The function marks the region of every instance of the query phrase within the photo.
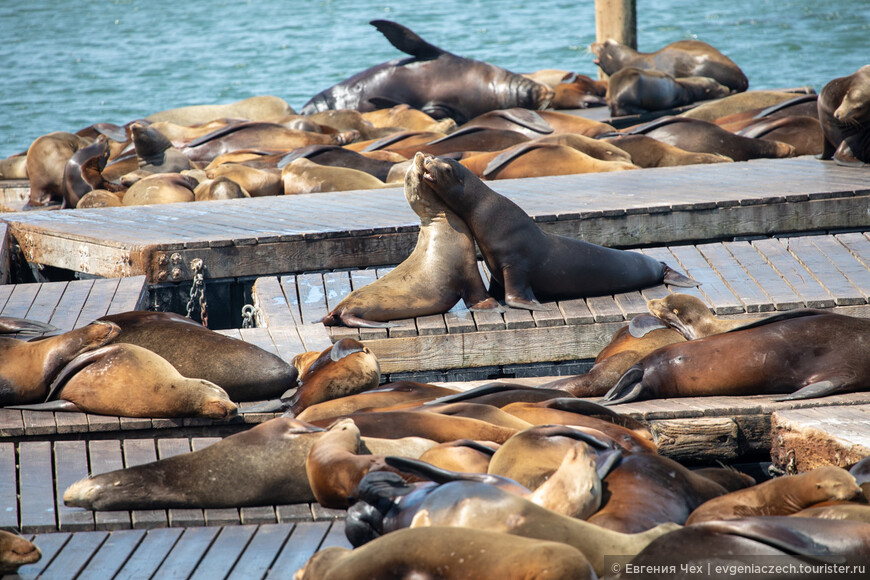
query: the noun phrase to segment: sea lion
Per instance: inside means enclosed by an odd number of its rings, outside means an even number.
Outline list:
[[[0,334],[39,334],[59,330],[52,325],[44,322],[24,318],[4,316],[0,316]]]
[[[719,154],[699,153],[687,151],[645,135],[619,135],[611,137],[603,137],[601,141],[614,145],[630,154],[632,163],[643,168],[679,166],[697,164],[731,162],[731,158]]]
[[[225,390],[233,401],[257,401],[275,398],[296,383],[298,373],[295,368],[276,355],[272,354],[253,344],[222,335],[178,314],[157,312],[132,311],[103,317],[99,320],[115,323],[122,331],[111,342],[136,344],[156,353],[165,359],[185,377],[200,378],[216,384]]]
[[[755,90],[730,95],[720,99],[700,104],[693,108],[680,114],[679,116],[712,122],[732,115],[736,115],[755,110],[760,111],[767,107],[773,106],[793,99],[797,96],[794,92],[774,91],[761,91]]]
[[[293,109],[281,98],[267,95],[260,95],[247,98],[232,103],[216,105],[194,105],[165,110],[149,115],[146,120],[153,123],[163,121],[188,126],[203,124],[222,118],[240,118],[252,121],[275,121],[280,120],[294,113]]]
[[[761,139],[752,139],[734,134],[710,122],[683,117],[668,116],[628,130],[628,134],[644,134],[679,148],[692,152],[718,154],[726,156],[736,161],[745,161],[757,158],[781,158],[794,156],[795,150],[793,146],[783,143]]]
[[[120,329],[116,324],[106,321],[97,321],[86,326],[57,335],[26,342],[10,337],[0,337],[0,406],[36,403],[44,401],[52,381],[64,366],[80,354],[100,347],[108,343],[120,333]]]
[[[292,195],[305,193],[375,189],[387,187],[385,183],[367,172],[355,169],[326,165],[322,165],[304,158],[298,158],[287,164],[281,169],[281,180],[284,195]]]
[[[232,199],[250,198],[251,196],[243,187],[228,177],[220,176],[213,179],[207,179],[200,182],[194,189],[194,197],[195,201],[206,201]]]
[[[607,104],[613,116],[629,115],[671,109],[691,104],[697,101],[721,98],[731,93],[730,89],[711,78],[702,76],[691,76],[676,78],[665,72],[628,66],[620,69],[609,78],[606,98]]]
[[[819,118],[825,139],[824,148],[821,159],[832,159],[839,164],[860,166],[870,163],[870,65],[865,65],[851,75],[834,79],[825,85],[819,96],[818,103]]]
[[[594,42],[589,48],[596,57],[595,62],[605,73],[612,76],[624,67],[633,67],[664,72],[675,78],[690,77],[709,77],[736,92],[746,91],[749,83],[744,73],[732,60],[707,43],[697,40],[683,40],[671,43],[652,53],[639,52],[629,46],[608,38],[605,42]]]
[[[96,189],[87,193],[81,198],[76,206],[77,209],[105,207],[119,207],[123,206],[121,194],[104,189]]]
[[[604,172],[638,169],[636,165],[625,159],[626,155],[619,149],[612,160],[602,160],[575,147],[552,142],[542,139],[537,139],[519,144],[491,155],[480,154],[461,160],[462,164],[471,170],[473,174],[488,180]],[[473,169],[475,165],[481,165],[484,160],[486,164],[482,171]],[[574,135],[581,139],[586,137]]]
[[[419,153],[405,175],[404,195],[412,210],[420,217],[421,223],[416,245],[410,256],[389,273],[375,282],[351,292],[322,320],[324,325],[371,326],[385,326],[385,321],[415,317],[446,312],[461,298],[470,309],[488,310],[498,307],[497,301],[487,295],[477,266],[475,246],[468,226],[436,196],[429,182],[423,179],[425,155]]]
[[[376,110],[362,113],[362,117],[376,127],[383,128],[392,128],[399,127],[406,130],[425,131],[433,131],[446,134],[456,129],[456,122],[450,118],[437,120],[420,110],[403,103],[389,108]]]
[[[870,456],[866,457],[849,468],[850,473],[856,478],[857,483],[861,486],[864,491],[865,500],[870,501]]]
[[[520,108],[494,110],[481,114],[462,125],[459,129],[470,127],[484,127],[495,129],[507,130],[524,134],[527,137],[532,139],[554,133],[553,129],[536,111]]]
[[[160,356],[142,347],[124,343],[105,346],[81,354],[68,363],[57,375],[50,386],[45,404],[38,408],[57,410],[76,410],[89,413],[128,417],[205,417],[215,419],[229,419],[237,414],[237,406],[229,398],[225,391],[213,383],[200,379],[190,379],[179,374],[175,368]]]
[[[139,170],[149,173],[178,173],[191,168],[190,160],[179,150],[175,148],[167,137],[151,126],[141,122],[135,122],[130,125],[130,133],[138,160]]]
[[[563,378],[541,385],[542,388],[561,389],[576,397],[599,397],[605,395],[618,381],[626,371],[641,360],[647,355],[661,347],[686,340],[680,333],[673,329],[661,327],[653,329],[639,338],[632,335],[629,330],[629,325],[625,325],[615,332],[609,344],[598,354],[592,367],[587,373]]]
[[[427,384],[407,381],[396,381],[367,391],[312,405],[307,407],[297,415],[297,419],[309,422],[322,419],[332,418],[352,413],[362,409],[375,409],[392,406],[398,404],[421,402],[457,392],[452,389],[445,388]]]
[[[109,155],[108,139],[101,135],[91,144],[76,151],[67,162],[64,168],[63,179],[63,207],[75,208],[82,196],[95,189],[106,189],[108,184],[103,178],[101,174],[106,165]]]
[[[480,443],[467,439],[460,439],[453,441],[438,444],[421,455],[419,460],[440,468],[456,472],[473,473],[487,473],[491,458],[497,446],[491,443],[487,444]]]
[[[582,520],[561,515],[535,504],[529,500],[488,484],[472,481],[458,481],[436,486],[420,488],[407,484],[394,473],[370,473],[360,482],[360,501],[349,510],[346,529],[350,540],[356,545],[383,534],[406,527],[450,526],[505,532],[513,535],[559,542],[575,547],[587,557],[598,575],[604,573],[604,556],[613,554],[632,555],[639,552],[654,539],[680,527],[675,524],[663,524],[643,533],[625,534],[608,530]]]
[[[597,81],[586,75],[564,70],[545,69],[530,73],[523,73],[527,77],[546,85],[555,91],[550,107],[557,110],[562,109],[581,109],[606,105],[605,96],[607,85],[607,81]]]
[[[294,150],[286,155],[278,162],[277,167],[282,168],[288,163],[298,158],[305,158],[321,165],[340,167],[359,170],[369,174],[381,181],[386,182],[391,168],[395,165],[396,161],[379,160],[336,145],[313,145]]]
[[[233,181],[248,193],[250,197],[276,196],[284,194],[284,186],[281,172],[276,168],[265,168],[261,169],[238,163],[225,163],[206,171],[207,179],[227,178]]]
[[[0,160],[0,179],[7,180],[13,180],[20,179],[24,180],[28,178],[26,168],[26,152],[23,152],[9,156],[5,159]]]
[[[4,575],[9,574],[13,574],[17,571],[19,567],[39,561],[42,555],[40,549],[30,541],[12,532],[4,530],[0,530],[0,574]]]
[[[870,338],[870,320],[813,310],[795,310],[771,316],[729,332],[662,347],[649,355],[627,371],[615,386],[605,395],[603,404],[610,405],[646,398],[718,395],[740,395],[792,393],[777,400],[792,400],[818,397],[837,393],[858,391],[870,387],[870,359],[866,355]]]
[[[825,505],[818,507],[815,506],[806,508],[792,514],[788,517],[809,517],[825,519],[858,521],[866,523],[870,523],[870,505],[850,502],[831,505]]]
[[[305,473],[305,464],[310,448],[324,435],[324,431],[289,418],[277,417],[246,430],[226,437],[214,444],[199,450],[128,468],[91,476],[72,485],[64,492],[64,504],[93,510],[237,507],[311,502],[315,500]],[[417,457],[434,443],[413,438],[388,441],[364,438],[362,450],[373,454]]]
[[[486,577],[507,580],[520,580],[525,578],[590,580],[596,577],[586,559],[580,551],[565,544],[518,537],[503,533],[448,527],[430,527],[428,528],[399,530],[353,550],[341,547],[330,547],[316,552],[294,576],[295,580],[348,580],[424,578],[438,578],[444,580],[455,580]]]
[[[423,155],[419,164],[423,179],[441,200],[464,220],[478,244],[491,273],[490,292],[503,289],[506,305],[533,310],[545,309],[536,298],[558,299],[618,293],[652,286],[664,282],[679,285],[698,285],[694,281],[672,270],[665,264],[639,253],[607,248],[572,238],[545,233],[518,205],[491,189],[456,160]]]
[[[406,149],[391,147],[392,150],[408,158],[413,157],[418,151],[435,155],[445,155],[468,151],[498,151],[529,140],[530,137],[522,132],[505,128],[493,128],[468,124],[462,126],[446,136],[430,141],[422,145],[414,146]]]
[[[817,94],[798,94],[780,102],[767,106],[758,107],[716,118],[704,120],[711,120],[716,124],[732,132],[737,132],[747,126],[763,119],[770,119],[791,116],[807,116],[818,120]]]
[[[736,491],[742,489],[755,485],[757,483],[755,479],[749,475],[741,472],[734,468],[726,466],[721,467],[709,467],[693,469],[694,473],[705,477],[722,486],[728,492]]]
[[[296,390],[285,403],[287,416],[294,417],[310,406],[327,401],[356,394],[378,386],[380,379],[380,369],[378,361],[374,354],[360,342],[350,338],[342,338],[322,352],[299,373]]]
[[[63,180],[66,164],[75,153],[91,144],[91,140],[67,132],[55,132],[36,138],[28,149],[26,157],[26,172],[30,183],[29,206],[38,207],[62,203],[64,194],[64,184]]]
[[[726,489],[712,480],[687,469],[674,460],[655,454],[632,454],[622,458],[603,480],[604,489],[601,509],[586,520],[607,529],[627,533],[636,533],[644,531],[666,522],[683,524],[692,512],[707,501],[727,493]]]
[[[765,317],[753,317],[729,319],[716,316],[710,310],[699,298],[688,294],[674,293],[660,299],[652,299],[647,302],[647,307],[650,313],[678,332],[688,340],[692,340],[726,332],[757,321],[763,320]]]
[[[765,117],[752,122],[734,133],[746,137],[786,143],[794,147],[796,156],[805,155],[822,155],[825,140],[821,125],[817,117],[801,116]]]
[[[440,397],[431,402],[431,404],[438,404],[463,401],[492,405],[500,408],[515,402],[538,402],[565,396],[565,392],[558,389],[546,388],[500,382],[492,382],[474,388]],[[422,404],[423,408],[427,407],[430,403]]]
[[[596,138],[607,133],[613,133],[615,130],[613,126],[602,122],[566,113],[549,110],[540,110],[536,112],[547,124],[551,126],[556,133],[571,133],[580,134],[589,137]]]
[[[825,466],[801,474],[778,477],[745,489],[736,491],[711,499],[696,507],[686,521],[686,525],[713,520],[729,520],[751,516],[789,515],[821,502],[832,500],[849,500],[863,493],[855,479],[847,470],[834,466]]]
[[[122,204],[126,206],[173,203],[191,202],[195,200],[193,191],[196,184],[195,180],[176,173],[160,173],[145,177],[135,182],[124,194]]]
[[[404,103],[421,110],[436,119],[451,118],[459,124],[489,110],[517,107],[532,109],[544,109],[553,97],[553,91],[544,85],[490,64],[454,55],[427,42],[406,27],[387,20],[374,20],[369,22],[383,33],[392,45],[413,57],[390,61],[367,69],[317,94],[302,107],[301,114],[310,114],[328,109],[355,109],[363,112]]]

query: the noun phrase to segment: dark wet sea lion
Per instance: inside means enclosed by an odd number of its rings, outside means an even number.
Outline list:
[[[621,69],[629,66],[644,69],[650,69],[664,72],[676,78],[693,76],[712,78],[735,92],[747,91],[749,81],[739,67],[732,60],[710,45],[699,40],[683,40],[671,43],[653,53],[642,53],[612,39],[594,43],[590,47],[596,58],[596,63],[607,75],[613,75]]]
[[[645,135],[622,135],[602,138],[602,140],[622,149],[631,155],[631,162],[643,168],[678,166],[696,164],[729,162],[734,161],[730,158],[719,154],[699,153],[687,151]]]
[[[660,299],[652,299],[646,302],[650,313],[678,332],[688,340],[692,340],[726,332],[757,321],[763,320],[765,317],[732,318],[728,319],[714,315],[706,305],[698,298],[692,295],[675,293]]]
[[[736,161],[744,161],[757,158],[778,158],[794,156],[794,147],[788,144],[758,139],[752,139],[734,134],[710,122],[682,117],[669,116],[628,130],[628,134],[643,134],[688,151],[724,155]]]
[[[76,207],[81,197],[93,190],[106,188],[107,182],[103,179],[101,172],[105,167],[109,157],[109,146],[107,138],[101,135],[91,144],[76,151],[65,165],[63,176],[63,206],[72,208]]]
[[[818,113],[825,139],[824,149],[821,159],[834,159],[838,164],[849,165],[860,165],[870,163],[870,65],[865,65],[851,75],[834,79],[823,88],[818,98]]]
[[[67,132],[54,132],[37,138],[29,147],[26,158],[26,170],[30,185],[30,192],[28,200],[28,206],[38,207],[62,203],[64,195],[64,171],[67,163],[75,153],[91,144],[91,140]]]
[[[631,66],[622,68],[610,77],[606,96],[607,104],[613,116],[640,114],[651,111],[660,111],[679,107],[703,100],[716,99],[726,96],[731,92],[729,88],[708,77],[694,76],[676,78],[665,72],[654,70],[646,70]]]
[[[761,118],[737,131],[736,134],[750,138],[770,140],[789,144],[795,148],[795,155],[820,155],[824,148],[824,137],[818,117],[802,116],[790,116]]]
[[[156,312],[133,311],[104,317],[99,320],[112,321],[121,328],[121,333],[113,342],[131,343],[149,349],[167,360],[185,377],[201,378],[216,384],[225,390],[233,401],[255,401],[279,397],[286,389],[295,385],[298,375],[297,369],[277,356],[249,343],[231,338],[210,330],[197,323],[178,314]]]
[[[40,549],[30,541],[12,532],[4,530],[0,530],[0,574],[13,574],[17,571],[19,567],[39,561],[42,555]]]
[[[340,547],[330,547],[316,552],[294,576],[295,580],[367,580],[375,578],[383,580],[398,580],[414,578],[438,578],[442,580],[456,580],[474,578],[497,578],[505,580],[520,580],[533,577],[537,579],[568,579],[585,580],[595,578],[589,563],[579,551],[562,543],[528,539],[497,532],[484,532],[466,529],[430,527],[397,531],[354,550]]]
[[[805,473],[775,478],[748,488],[739,490],[711,499],[695,508],[686,522],[687,525],[713,520],[729,520],[752,516],[766,516],[789,515],[818,503],[831,500],[849,500],[863,493],[855,479],[847,470],[834,466],[825,466]]]
[[[617,404],[645,398],[656,398],[719,395],[790,394],[778,400],[806,399],[838,393],[864,390],[870,387],[870,357],[866,356],[870,334],[870,320],[819,311],[799,310],[771,316],[729,332],[660,348],[629,369],[605,397],[605,404]]]
[[[428,43],[406,27],[387,20],[375,20],[371,22],[395,47],[412,56],[380,64],[359,73],[317,94],[302,107],[301,113],[308,114],[329,109],[354,109],[365,112],[404,103],[421,110],[436,119],[450,117],[460,124],[486,111],[516,107],[541,110],[546,107],[553,95],[553,91],[544,85],[490,64],[457,56]]]
[[[179,150],[173,147],[169,139],[153,127],[142,122],[135,122],[130,125],[130,132],[138,160],[139,169],[151,173],[177,173],[191,168],[190,160]]]
[[[100,347],[106,344],[118,335],[121,329],[113,323],[97,321],[86,326],[57,335],[26,342],[10,337],[0,337],[0,405],[40,403],[45,400],[52,382],[57,374],[68,363],[80,354]]]
[[[389,273],[371,284],[355,290],[342,300],[323,320],[325,325],[370,326],[386,326],[383,322],[446,312],[460,299],[471,309],[490,309],[498,307],[496,301],[487,295],[477,265],[474,242],[467,225],[441,201],[433,191],[430,183],[424,179],[423,154],[418,154],[406,173],[404,192],[411,209],[421,218],[421,224],[416,246],[410,256]]]
[[[609,294],[648,287],[663,282],[693,285],[698,284],[658,261],[638,253],[607,248],[576,239],[546,233],[515,203],[491,189],[456,160],[422,156],[422,178],[443,201],[465,221],[479,246],[492,276],[490,286],[503,289],[507,306],[534,310],[543,308],[536,298],[550,299],[571,298]]]
[[[297,158],[305,158],[322,165],[336,166],[360,170],[369,174],[386,183],[389,171],[396,162],[373,159],[346,148],[335,145],[312,145],[307,147],[299,148],[288,154],[278,162],[277,167],[281,168],[288,163]]]

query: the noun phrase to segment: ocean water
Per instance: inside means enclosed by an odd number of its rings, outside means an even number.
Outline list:
[[[0,158],[25,150],[36,137],[54,131],[74,131],[97,122],[124,123],[165,109],[194,104],[225,103],[260,94],[280,95],[298,110],[314,94],[365,68],[403,55],[367,22],[373,19],[392,19],[407,26],[433,44],[466,57],[487,61],[520,73],[545,68],[565,69],[594,76],[597,70],[587,46],[595,40],[594,1],[445,0],[433,1],[267,0],[81,0],[74,2],[0,0],[0,61],[5,69],[0,87]],[[652,51],[678,39],[695,38],[708,42],[733,59],[749,77],[751,90],[811,85],[818,91],[832,78],[848,75],[870,61],[870,0],[740,0],[720,1],[676,0],[637,0],[639,50]]]

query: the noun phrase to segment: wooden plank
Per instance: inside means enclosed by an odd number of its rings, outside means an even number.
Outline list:
[[[70,531],[93,530],[95,525],[93,512],[82,508],[69,507],[63,504],[63,495],[66,489],[76,482],[88,476],[88,462],[86,442],[82,441],[54,441],[54,461],[56,486],[55,490],[57,519],[59,531]]]
[[[419,317],[416,319],[418,335],[446,334],[447,328],[443,314],[434,314],[436,315],[431,315]]]
[[[566,322],[559,307],[558,303],[554,302],[548,302],[544,303],[546,310],[540,310],[532,311],[531,313],[537,327],[548,327],[565,325]]]
[[[99,415],[88,413],[85,416],[88,422],[88,428],[90,432],[97,432],[120,431],[120,421],[118,417],[103,415]]]
[[[8,284],[4,285],[0,285],[0,314],[5,307],[5,305],[13,290],[15,286],[14,284]]]
[[[323,278],[321,274],[301,274],[296,276],[296,284],[299,295],[301,314],[302,312],[302,324],[308,324],[316,322],[322,319],[328,312],[326,301],[325,289],[323,283]]]
[[[9,284],[11,272],[10,269],[10,242],[8,234],[8,225],[4,222],[0,222],[0,285],[4,285]],[[2,305],[0,305],[0,311],[2,311]]]
[[[833,236],[814,236],[811,241],[859,291],[865,300],[870,299],[870,269],[859,261],[854,255]]]
[[[41,559],[35,563],[20,567],[17,573],[18,577],[25,580],[36,579],[48,567],[72,536],[68,531],[61,533],[57,533],[39,534],[31,540],[39,547],[42,553]]]
[[[0,436],[5,437],[12,437],[24,435],[24,425],[21,411],[13,409],[4,409],[0,408]]]
[[[50,321],[69,282],[47,282],[42,284],[26,316],[29,319],[47,323]]]
[[[345,271],[339,272],[328,272],[323,274],[323,279],[326,297],[328,311],[332,311],[338,304],[342,300],[351,292],[351,282],[349,272]]]
[[[685,246],[670,246],[670,251],[678,260],[683,272],[702,285],[698,288],[712,308],[715,314],[720,315],[740,313],[744,311],[743,305],[714,269],[710,265],[696,247],[689,245]]]
[[[0,315],[10,317],[16,317],[25,318],[42,284],[17,284],[14,287]]]
[[[212,544],[220,529],[215,527],[187,527],[154,575],[162,580],[185,580],[190,576]]]
[[[107,311],[108,315],[137,310],[142,310],[146,309],[147,303],[147,288],[145,276],[136,276],[120,278],[117,289]]]
[[[352,290],[357,290],[374,282],[378,279],[378,270],[373,269],[354,269],[349,272]],[[379,328],[362,328],[358,330],[359,340],[366,340],[378,338],[387,338],[388,334],[387,329]]]
[[[19,519],[19,507],[15,447],[15,443],[9,442],[0,442],[0,529],[16,529],[20,528]]]
[[[88,444],[91,474],[95,475],[121,469],[124,467],[120,442],[116,440],[90,440]],[[126,529],[131,527],[131,520],[129,511],[102,511],[94,512],[96,529],[101,530]]]
[[[259,309],[258,317],[258,325],[269,327],[295,327],[297,322],[284,294],[284,290],[276,276],[258,277],[252,288],[252,297],[253,305]]]
[[[623,316],[626,320],[630,320],[636,316],[648,312],[646,301],[641,295],[639,291],[633,291],[614,295],[614,300],[622,312]]]
[[[515,329],[532,328],[536,326],[535,319],[532,315],[532,312],[524,309],[514,308],[505,306],[503,314],[504,324],[507,329]]]
[[[124,466],[128,468],[157,461],[157,454],[154,439],[125,439],[123,445]],[[130,512],[132,527],[140,529],[159,527],[165,527],[168,523],[166,510],[160,509],[134,510]]]
[[[586,299],[586,303],[596,323],[625,321],[625,319],[622,311],[611,296],[595,296]]]
[[[77,328],[84,326],[96,319],[106,315],[113,300],[118,287],[118,279],[96,279],[87,298],[74,327]]]
[[[232,571],[227,577],[228,580],[246,580],[250,578],[262,578],[269,571],[282,549],[288,541],[290,535],[294,528],[294,524],[273,524],[259,526],[254,536],[241,556]],[[284,573],[289,571],[284,569]]]
[[[248,545],[257,529],[255,525],[243,525],[241,526],[228,526],[221,529],[218,535],[190,578],[192,580],[210,580],[226,577]]]
[[[81,311],[88,297],[93,286],[94,280],[82,280],[69,282],[53,316],[49,321],[51,324],[64,331],[73,329]]]
[[[582,299],[560,300],[558,304],[568,325],[590,324],[594,322],[594,318],[587,304],[586,300]]]
[[[334,521],[331,526],[330,531],[324,539],[321,549],[327,547],[344,547],[350,549],[354,548],[345,535],[345,522],[343,519]]]
[[[746,312],[761,312],[773,310],[775,307],[762,289],[722,243],[714,243],[712,244],[703,244],[695,246],[718,274],[737,298]]]
[[[849,233],[847,234],[834,235],[836,239],[847,248],[849,249],[852,254],[868,268],[870,268],[870,240],[865,234],[857,233]]]
[[[22,410],[22,417],[24,425],[25,434],[29,436],[52,435],[57,433],[57,427],[54,418],[54,412],[38,411],[34,411]]]
[[[273,506],[252,506],[240,508],[239,512],[240,520],[243,524],[270,524],[278,522],[277,515]]]
[[[111,580],[137,548],[145,536],[145,530],[117,530],[110,533],[108,537],[78,576],[83,579],[94,580]]]
[[[57,431],[58,434],[81,433],[87,433],[89,430],[89,425],[86,413],[76,412],[57,412],[53,413]]]
[[[51,452],[51,443],[47,441],[24,441],[19,444],[19,485],[21,532],[37,533],[53,531],[57,529],[53,483]]]
[[[796,257],[804,267],[811,272],[817,282],[833,297],[835,304],[839,306],[861,304],[866,302],[865,297],[820,250],[814,242],[815,238],[827,238],[827,236],[816,236],[812,237],[802,237],[786,238],[781,240],[789,253]]]
[[[156,528],[148,531],[135,550],[115,577],[115,580],[137,580],[143,578],[151,578],[163,562],[184,531],[179,528]]]
[[[202,509],[190,508],[174,508],[168,510],[169,525],[173,527],[181,526],[204,525],[204,517]],[[159,459],[163,459],[174,456],[191,452],[190,440],[183,438],[164,438],[157,441],[158,455]]]
[[[679,271],[681,268],[679,261],[667,247],[653,247],[643,249],[638,251],[644,254],[666,264],[672,268]],[[667,285],[668,291],[692,295],[706,302],[706,299],[699,289],[695,287],[678,287]]]
[[[759,253],[756,249],[747,242],[730,242],[724,244],[727,249],[763,290],[773,304],[776,310],[786,310],[803,307],[804,303],[793,289],[781,277]]]
[[[333,344],[328,334],[323,325],[319,323],[313,324],[304,324],[297,327],[305,349],[305,351],[315,351],[320,352],[329,347]]]
[[[795,290],[809,308],[828,308],[833,307],[837,304],[834,299],[804,267],[776,239],[754,240],[753,245]]]
[[[310,557],[318,550],[330,528],[330,523],[325,522],[298,523],[292,533],[265,579],[272,580],[290,577],[307,562]]]
[[[79,573],[107,538],[110,533],[103,531],[73,534],[67,543],[41,575],[42,578],[50,578],[54,580],[72,580],[78,577]]]
[[[271,327],[268,329],[277,350],[279,356],[284,360],[290,363],[293,357],[305,351],[304,345],[297,329],[294,325],[293,327]]]
[[[254,345],[268,352],[277,356],[278,352],[277,349],[267,328],[242,328],[240,331],[241,336],[244,341]]]

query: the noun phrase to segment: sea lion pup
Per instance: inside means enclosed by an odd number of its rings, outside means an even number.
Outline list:
[[[316,552],[294,576],[295,580],[397,580],[415,578],[438,578],[442,580],[462,580],[472,578],[497,578],[505,580],[520,580],[529,578],[560,580],[564,579],[591,580],[597,577],[581,552],[564,544],[518,537],[496,531],[488,532],[459,528],[432,527],[428,528],[400,530],[353,550],[341,547],[330,547]]]
[[[227,419],[236,415],[237,407],[224,390],[209,381],[184,377],[162,357],[142,347],[124,343],[105,346],[81,354],[68,363],[57,375],[51,385],[44,405],[32,406],[47,410],[74,410],[98,414],[128,417],[204,417],[215,419]]]
[[[733,319],[727,319],[716,316],[710,310],[700,299],[692,295],[676,293],[667,296],[661,299],[652,299],[646,302],[650,313],[677,331],[688,340],[693,340],[729,331],[763,319],[765,317],[753,317]]]
[[[625,533],[637,533],[666,522],[684,523],[694,509],[711,499],[727,493],[726,489],[711,479],[689,470],[674,460],[656,454],[632,454],[622,458],[603,479],[604,490],[602,508],[586,520],[604,528]]]
[[[98,322],[57,335],[26,342],[15,338],[7,337],[0,337],[0,406],[37,403],[45,400],[52,382],[61,369],[78,355],[105,345],[119,334],[120,328],[111,322]]]
[[[358,545],[392,531],[407,527],[451,526],[505,532],[513,535],[559,542],[575,547],[587,557],[598,575],[605,573],[604,556],[613,554],[634,555],[656,538],[681,527],[676,524],[664,524],[642,533],[625,534],[608,530],[582,520],[561,515],[521,497],[489,484],[472,481],[456,481],[437,486],[408,484],[395,474],[383,472],[373,472],[364,477],[360,484],[360,501],[348,510],[346,534],[353,545]]]
[[[686,340],[680,333],[661,324],[656,324],[639,337],[632,336],[629,325],[625,325],[614,333],[609,344],[598,354],[591,369],[587,373],[563,378],[541,385],[541,388],[561,389],[576,397],[599,397],[605,395],[619,380],[626,371],[641,360],[647,355],[661,347]],[[652,315],[638,315],[634,320],[645,317],[653,318]]]
[[[613,116],[638,114],[675,108],[691,104],[697,101],[721,98],[731,93],[730,89],[711,78],[702,76],[692,76],[676,78],[665,72],[654,70],[646,70],[631,66],[622,68],[610,77],[606,96],[607,104]]]
[[[0,334],[39,334],[59,330],[50,324],[39,321],[24,318],[4,316],[0,316]]]
[[[507,306],[532,310],[546,309],[536,298],[558,299],[610,294],[643,288],[663,283],[694,286],[698,283],[680,274],[661,262],[639,253],[607,248],[576,239],[543,232],[524,210],[509,199],[495,192],[456,160],[423,155],[419,164],[423,179],[443,202],[465,221],[479,246],[491,273],[490,291],[503,290]]]
[[[732,60],[707,43],[697,40],[683,40],[671,43],[653,53],[642,53],[611,38],[605,41],[594,43],[589,47],[596,57],[595,62],[605,73],[611,76],[626,67],[636,67],[641,69],[662,71],[675,78],[688,77],[710,77],[735,92],[746,91],[749,83],[744,73]]]
[[[477,266],[474,242],[466,224],[435,195],[429,183],[423,180],[423,154],[417,154],[405,177],[404,194],[411,208],[422,219],[416,245],[410,256],[389,273],[371,284],[354,290],[323,318],[323,324],[363,327],[386,327],[386,321],[446,312],[461,298],[471,310],[485,310],[498,308],[497,302],[487,295]]]
[[[199,450],[128,468],[91,476],[72,485],[64,493],[65,505],[94,510],[235,507],[300,503],[316,501],[305,474],[305,464],[310,448],[325,434],[323,430],[290,418],[278,417],[255,426],[248,430],[228,436],[214,444]],[[377,455],[404,455],[416,457],[435,443],[411,437],[388,441],[368,438],[362,440],[362,451]]]
[[[870,334],[870,320],[808,309],[790,311],[774,315],[738,328],[729,332],[663,347],[653,352],[627,371],[601,402],[606,406],[647,398],[656,398],[719,395],[789,394],[776,400],[795,400],[863,390],[870,387],[870,357],[866,356]]]
[[[279,357],[253,344],[222,335],[178,314],[160,312],[131,311],[103,317],[99,320],[112,322],[121,328],[120,333],[112,342],[135,344],[152,351],[164,358],[184,376],[204,379],[216,384],[226,391],[233,401],[260,401],[277,397],[296,384],[298,373],[295,368]]]
[[[821,159],[834,159],[838,164],[859,166],[870,164],[870,65],[865,65],[851,75],[832,80],[821,91],[818,101],[818,113],[825,139],[824,148]]]
[[[20,566],[34,563],[40,560],[42,555],[40,549],[34,544],[28,540],[12,532],[4,530],[0,530],[0,574],[14,574]]]
[[[632,156],[630,161],[641,168],[679,166],[697,164],[732,162],[731,158],[715,153],[699,153],[687,151],[645,135],[621,135],[601,138],[605,142],[611,144],[622,149]]]
[[[748,488],[736,491],[711,499],[697,507],[687,519],[686,525],[712,520],[730,520],[750,516],[789,515],[821,502],[850,500],[863,493],[855,479],[847,470],[834,466],[826,466],[800,474],[775,478]]]
[[[26,170],[30,185],[30,192],[27,206],[38,207],[62,203],[64,194],[64,171],[67,163],[77,151],[91,144],[91,140],[66,132],[54,132],[39,137],[32,143],[28,149],[26,157]]]

